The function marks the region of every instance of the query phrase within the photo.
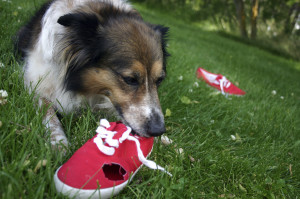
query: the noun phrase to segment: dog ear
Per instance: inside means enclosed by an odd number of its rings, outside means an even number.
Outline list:
[[[153,29],[156,31],[159,31],[160,32],[162,36],[166,38],[168,36],[169,28],[170,27],[166,27],[162,25],[155,25]]]
[[[65,42],[63,47],[72,46],[71,50],[71,54],[79,52],[81,56],[85,55],[87,56],[85,60],[94,59],[98,57],[103,53],[104,49],[104,39],[101,34],[100,30],[101,25],[99,20],[95,14],[81,13],[71,13],[60,17],[57,22],[65,27],[69,28],[68,34],[65,35]]]
[[[67,14],[65,15],[60,17],[57,22],[61,25],[68,27],[72,25],[71,24],[75,22],[78,15],[79,14]]]
[[[77,30],[81,30],[85,32],[87,32],[93,30],[93,29],[96,30],[100,23],[96,15],[92,14],[84,13],[70,13],[60,17],[57,22],[61,25],[66,26],[64,27],[69,27],[73,28]]]
[[[166,50],[168,40],[169,32],[169,27],[166,27],[162,25],[155,25],[153,28],[155,31],[160,33],[161,37],[161,41],[163,56],[163,65],[165,70],[166,66],[166,60],[169,55],[170,57],[170,55],[167,50],[167,48]]]
[[[103,37],[102,27],[99,20],[95,14],[83,13],[71,13],[60,17],[57,22],[68,29],[64,35],[64,39],[62,39],[58,46],[63,60],[68,64],[68,68],[66,74],[65,80],[67,89],[72,90],[74,86],[78,80],[78,74],[87,67],[92,65],[98,62],[102,57],[106,56],[107,48],[107,42],[104,36]]]

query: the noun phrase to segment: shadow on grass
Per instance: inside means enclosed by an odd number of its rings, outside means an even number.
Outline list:
[[[217,31],[216,33],[221,36],[224,37],[228,38],[232,40],[244,43],[258,48],[269,52],[277,56],[280,56],[288,59],[292,59],[296,61],[300,61],[300,57],[295,53],[293,54],[279,47],[276,47],[274,43],[274,42],[267,41],[262,39],[252,40],[247,38],[243,38],[239,36],[234,35],[223,31]]]

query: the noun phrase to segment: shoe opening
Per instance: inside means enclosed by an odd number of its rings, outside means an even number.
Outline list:
[[[104,166],[102,168],[106,178],[113,181],[124,180],[124,176],[126,173],[126,171],[122,166],[118,164],[113,163],[111,164],[104,164]]]

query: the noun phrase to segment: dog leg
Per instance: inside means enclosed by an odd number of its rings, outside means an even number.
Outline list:
[[[68,142],[66,137],[61,123],[58,118],[54,109],[51,104],[48,100],[44,98],[40,98],[40,105],[44,106],[46,109],[47,107],[47,111],[43,119],[43,123],[47,128],[50,132],[50,136],[51,144],[53,149],[57,149],[60,151],[66,151],[64,150],[68,148]]]

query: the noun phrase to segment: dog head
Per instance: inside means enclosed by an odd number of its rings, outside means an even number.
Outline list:
[[[100,6],[89,6],[70,14],[60,17],[58,23],[65,27],[65,34],[60,45],[60,56],[66,64],[67,68],[66,79],[66,89],[80,93],[88,96],[99,95],[104,95],[108,97],[125,124],[129,125],[138,134],[145,137],[154,136],[158,136],[165,132],[164,119],[159,100],[157,90],[160,84],[164,79],[166,75],[166,58],[169,55],[166,50],[166,39],[168,28],[158,25],[152,25],[143,21],[139,14],[135,11],[124,11],[115,8],[111,5],[103,4]]]

